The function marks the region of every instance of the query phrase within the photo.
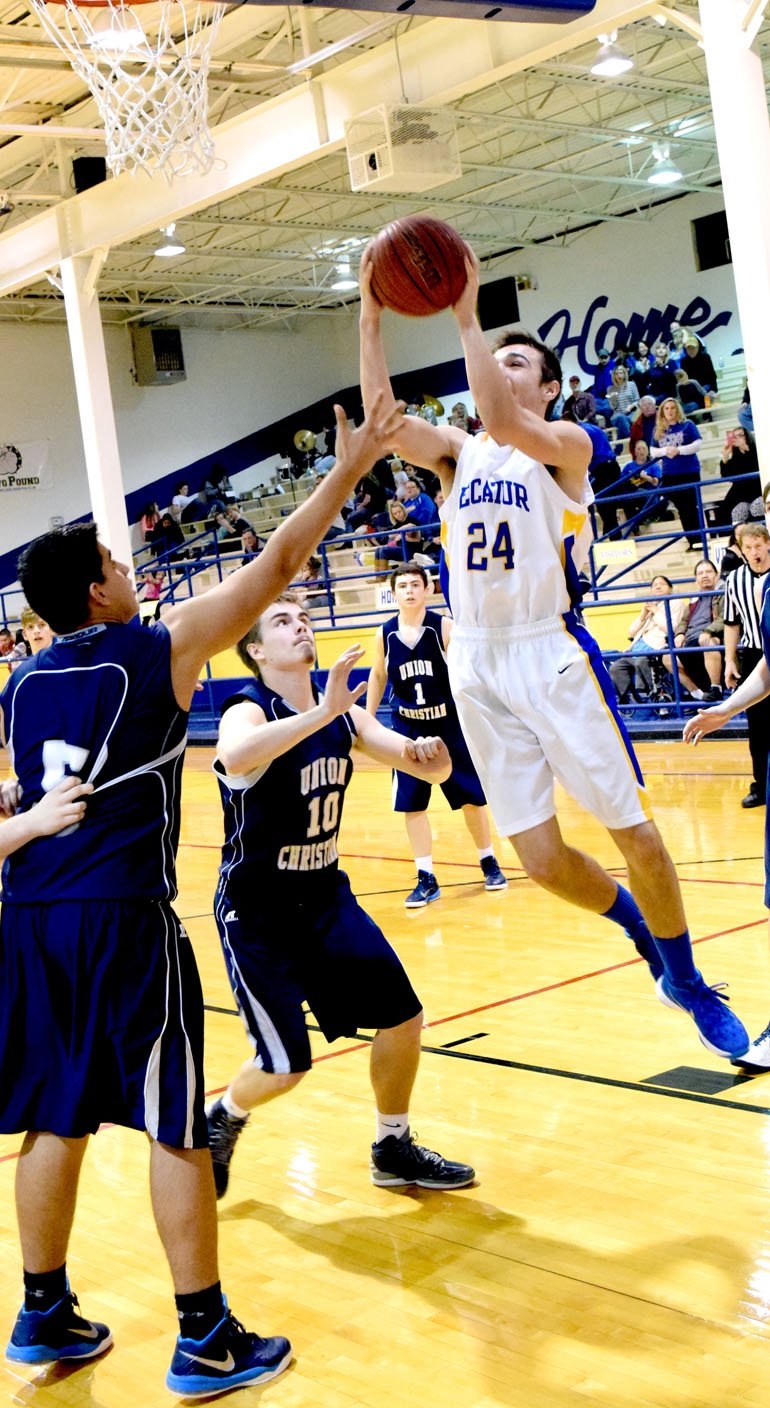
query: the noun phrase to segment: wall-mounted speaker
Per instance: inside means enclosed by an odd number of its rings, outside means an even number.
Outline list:
[[[484,331],[516,325],[519,318],[519,309],[516,280],[515,276],[510,276],[479,285],[478,312],[481,327]]]
[[[172,328],[131,325],[131,335],[137,384],[141,386],[162,385],[186,380],[180,329]]]
[[[106,160],[102,157],[74,157],[72,164],[73,178],[76,192],[81,193],[105,181],[107,175]]]

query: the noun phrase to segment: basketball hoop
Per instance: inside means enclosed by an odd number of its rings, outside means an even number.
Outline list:
[[[141,168],[153,173],[162,170],[168,179],[193,172],[206,173],[214,164],[214,144],[207,124],[208,94],[207,80],[211,54],[225,6],[216,0],[133,0],[132,5],[106,0],[30,0],[47,34],[64,53],[95,99],[104,128],[108,163],[113,174]]]

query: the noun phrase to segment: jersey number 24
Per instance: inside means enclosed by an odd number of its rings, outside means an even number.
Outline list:
[[[467,570],[472,571],[488,571],[489,557],[500,560],[505,571],[513,570],[515,550],[511,537],[510,523],[506,520],[501,520],[497,526],[493,542],[488,554],[487,525],[483,522],[475,522],[468,525]]]

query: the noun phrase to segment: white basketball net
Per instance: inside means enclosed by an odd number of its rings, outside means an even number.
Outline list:
[[[78,5],[75,0],[47,4],[42,0],[30,0],[48,35],[66,54],[76,73],[87,85],[96,101],[105,132],[108,165],[114,174],[140,167],[151,172],[162,170],[169,179],[192,172],[206,172],[214,164],[214,145],[207,124],[208,96],[207,80],[211,53],[225,5],[201,0],[163,0],[159,3],[134,7],[111,0],[99,5]]]

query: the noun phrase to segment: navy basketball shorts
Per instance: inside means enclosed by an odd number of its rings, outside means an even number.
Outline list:
[[[453,765],[449,778],[439,785],[451,809],[456,810],[466,805],[485,806],[486,798],[459,724],[453,728],[434,728],[429,720],[418,729],[412,721],[406,722],[394,715],[393,721],[394,731],[412,738],[434,734],[439,735],[447,745]],[[433,784],[394,769],[392,789],[392,803],[394,812],[420,812],[428,809]]]
[[[418,1016],[422,1006],[396,953],[353,896],[347,876],[338,871],[335,886],[321,902],[296,902],[280,907],[235,909],[222,887],[216,892],[215,913],[228,973],[238,1007],[255,1051],[255,1065],[275,1074],[308,1071],[313,1063],[302,1003],[306,1002],[327,1041],[356,1036],[358,1030],[388,1029]]]
[[[176,1148],[207,1147],[203,1076],[203,999],[195,960],[187,934],[167,901],[86,901],[33,905],[4,904],[0,924],[0,969],[4,1010],[0,1034],[0,1132],[35,1131],[77,1138],[96,1131],[100,1123],[113,1123],[148,1132],[153,1139]]]

